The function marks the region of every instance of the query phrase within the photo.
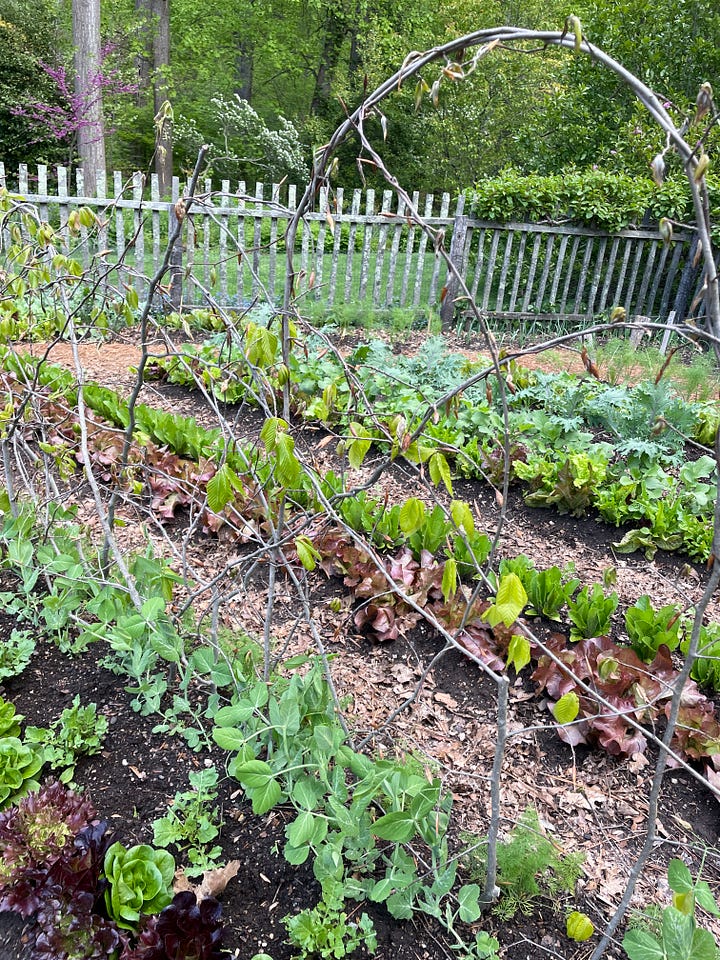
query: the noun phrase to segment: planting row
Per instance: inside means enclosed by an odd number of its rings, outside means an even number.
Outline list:
[[[288,377],[293,411],[338,433],[351,465],[359,465],[372,444],[382,453],[424,464],[436,457],[435,473],[449,460],[458,476],[484,479],[499,488],[505,467],[503,397],[507,403],[507,455],[510,478],[528,483],[528,505],[552,507],[579,517],[592,508],[614,526],[632,525],[616,545],[620,552],[680,550],[701,561],[709,555],[716,474],[715,461],[708,453],[685,463],[686,443],[712,444],[720,418],[718,402],[689,402],[677,396],[663,377],[632,387],[612,387],[594,378],[526,370],[513,363],[504,365],[504,381],[493,390],[488,364],[448,353],[440,339],[428,341],[416,357],[402,357],[378,340],[358,347],[344,360],[320,337],[297,340],[287,369],[281,362],[278,338],[264,326],[245,319],[242,341],[229,348],[224,337],[184,347],[179,355],[151,362],[147,374],[195,389],[199,384],[225,402],[253,402],[259,392],[279,398]],[[449,483],[449,467],[442,477]]]

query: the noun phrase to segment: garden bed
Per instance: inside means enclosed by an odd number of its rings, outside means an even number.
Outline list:
[[[61,653],[54,644],[41,639],[25,673],[5,681],[1,693],[31,725],[47,726],[79,696],[82,703],[94,702],[110,726],[101,754],[78,761],[76,779],[124,843],[152,843],[152,823],[188,785],[188,773],[214,763],[220,774],[217,804],[221,812],[220,861],[239,860],[239,871],[220,895],[226,924],[225,945],[241,960],[263,951],[278,960],[299,956],[287,943],[282,918],[315,905],[321,893],[309,861],[293,867],[281,854],[295,810],[281,804],[263,816],[255,816],[236,779],[225,774],[229,754],[217,748],[195,752],[179,737],[153,731],[158,719],[133,712],[123,678],[97,664],[107,651],[95,643],[77,659]],[[586,957],[598,938],[580,946],[566,937],[566,914],[572,909],[588,914],[600,931],[621,895],[645,828],[656,749],[621,760],[583,746],[572,748],[558,741],[546,703],[535,695],[530,666],[513,679],[510,691],[509,743],[502,775],[502,828],[505,838],[528,805],[537,809],[543,831],[560,851],[585,855],[581,878],[574,895],[534,901],[532,914],[503,921],[490,911],[476,926],[498,938],[501,956],[513,960],[539,956]],[[490,777],[497,721],[494,685],[458,650],[448,652],[416,687],[442,643],[426,623],[407,630],[393,642],[379,643],[354,624],[352,600],[338,577],[329,578],[318,570],[307,574],[313,619],[327,654],[333,654],[332,674],[353,731],[360,740],[374,731],[373,743],[382,755],[414,755],[439,774],[454,800],[451,842],[458,849],[462,830],[482,835],[490,819]],[[650,562],[641,553],[620,558],[612,547],[620,533],[591,516],[579,519],[528,507],[514,489],[506,501],[499,556],[529,555],[539,568],[571,564],[582,584],[609,581],[625,607],[645,593],[656,604],[698,601],[707,572],[681,555],[658,552]],[[705,877],[719,876],[717,799],[685,771],[672,771],[665,779],[661,798],[658,849],[639,886],[634,904],[668,903],[667,862],[681,855],[695,875],[702,864]],[[409,921],[394,920],[382,906],[364,902],[355,912],[369,912],[378,933],[378,960],[420,960],[454,955],[452,938],[432,918],[417,914]],[[243,549],[234,543],[198,535],[186,541],[185,519],[181,513],[164,540],[151,528],[149,536],[158,552],[169,552],[168,542],[185,543],[188,565],[208,576]],[[85,374],[125,394],[133,382],[127,368],[138,355],[135,345],[80,346]],[[261,565],[247,585],[241,602],[228,603],[220,616],[225,629],[261,635],[269,574]],[[280,575],[272,636],[288,643],[287,655],[313,652],[317,642],[305,625],[296,626],[291,587]],[[211,424],[212,415],[202,399],[178,386],[146,384],[140,399],[159,407]],[[454,497],[470,502],[488,530],[496,523],[500,507],[491,489],[473,480],[455,481]],[[420,492],[400,462],[385,473],[382,489],[389,503]],[[0,913],[0,943],[8,960],[27,956],[27,935]],[[263,420],[253,410],[223,407],[237,437],[256,439]],[[125,548],[142,543],[137,521],[145,516],[126,503],[118,514],[128,525],[117,532]],[[311,425],[294,432],[298,450],[330,457],[318,443],[328,434]],[[93,512],[87,488],[76,488],[82,518],[89,526]],[[415,701],[388,726],[387,716],[417,690]],[[556,626],[542,619],[533,621],[538,634],[547,640]],[[69,362],[68,347],[59,346],[49,358]],[[459,924],[465,938],[472,940],[473,925]],[[622,620],[613,617],[613,634],[622,634]],[[716,601],[709,608],[710,619],[720,619]],[[624,956],[619,945],[610,947],[607,956]],[[7,617],[2,623],[6,634],[16,625]]]

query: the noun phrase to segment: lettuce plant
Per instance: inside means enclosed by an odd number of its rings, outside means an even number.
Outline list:
[[[618,605],[618,596],[614,592],[606,597],[600,584],[594,584],[591,589],[588,585],[580,591],[574,600],[568,600],[568,607],[569,617],[573,625],[570,632],[570,639],[574,642],[583,639],[591,639],[606,636],[610,631],[611,624],[610,619]]]
[[[665,644],[671,652],[677,647],[680,640],[679,633],[680,621],[679,616],[680,612],[674,605],[667,605],[657,610],[654,609],[648,596],[643,594],[635,604],[627,609],[625,617],[626,628],[630,644],[640,658],[647,662],[655,657],[660,645]]]
[[[33,778],[44,764],[44,758],[42,753],[35,750],[13,735],[0,738],[0,809],[9,803],[20,798],[31,789],[35,789],[40,785]]]
[[[207,898],[198,903],[194,892],[184,891],[175,895],[172,902],[157,915],[146,918],[136,946],[128,949],[121,955],[121,960],[228,960],[230,954],[221,948],[222,933],[221,920],[222,907],[215,898]]]
[[[20,720],[24,719],[22,715],[16,715],[16,709],[14,704],[5,701],[0,698],[0,737],[17,737],[21,732]]]
[[[137,928],[141,913],[148,914],[157,913],[172,902],[171,888],[175,870],[174,858],[166,850],[157,850],[146,844],[126,848],[117,841],[107,851],[104,862],[104,873],[109,885],[105,893],[105,902],[108,913],[123,928],[133,930]]]
[[[31,792],[16,804],[9,807],[0,814],[0,910],[12,910],[26,917],[35,912],[40,904],[40,896],[49,866],[72,853],[76,836],[96,814],[89,800],[57,783],[49,783],[38,791]]]

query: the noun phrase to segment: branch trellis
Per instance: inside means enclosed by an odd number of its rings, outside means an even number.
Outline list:
[[[104,471],[93,459],[88,444],[100,428],[90,411],[91,387],[86,381],[78,348],[79,326],[90,294],[74,300],[77,277],[49,281],[43,296],[57,289],[68,319],[62,334],[72,342],[76,402],[54,400],[61,418],[77,418],[82,449],[80,459],[103,535],[101,577],[108,577],[111,557],[137,611],[143,611],[143,585],[124,560],[125,536],[117,521],[120,509],[143,517],[159,546],[183,576],[185,595],[178,617],[194,609],[218,658],[222,656],[219,635],[222,608],[246,596],[259,574],[263,574],[263,614],[258,636],[263,652],[262,679],[267,680],[281,655],[271,642],[282,596],[290,598],[322,664],[339,719],[357,749],[367,747],[393,728],[394,719],[416,703],[431,669],[449,650],[461,651],[495,686],[497,701],[493,765],[486,777],[490,799],[486,882],[482,900],[486,908],[497,899],[496,852],[502,821],[503,764],[513,739],[527,730],[509,729],[508,672],[494,669],[457,639],[481,591],[492,595],[498,545],[506,519],[510,473],[510,440],[506,372],[511,360],[553,345],[550,341],[501,358],[488,322],[484,292],[462,271],[467,223],[456,223],[451,244],[441,225],[431,223],[418,208],[418,198],[402,188],[365,132],[366,119],[377,114],[384,98],[415,77],[433,99],[441,95],[443,82],[458,82],[495,49],[523,53],[558,47],[591,57],[621,77],[662,128],[687,171],[697,218],[696,228],[704,269],[705,332],[680,322],[671,328],[681,336],[704,336],[720,356],[720,309],[704,176],[705,159],[690,147],[654,93],[610,57],[578,36],[503,28],[479,31],[427,52],[410,54],[399,71],[367,97],[316,156],[312,178],[294,211],[286,211],[287,278],[279,323],[249,333],[200,279],[195,285],[222,323],[225,349],[236,348],[242,355],[249,399],[260,411],[263,427],[251,445],[245,443],[233,413],[217,400],[201,363],[192,365],[152,314],[154,295],[179,268],[174,256],[183,223],[204,200],[196,194],[203,157],[202,151],[188,192],[173,199],[174,226],[162,262],[151,279],[141,315],[139,360],[125,424],[112,434],[120,452],[114,467]],[[410,426],[397,420],[392,431],[367,397],[360,378],[329,338],[302,317],[301,285],[308,280],[306,266],[297,264],[297,236],[317,196],[329,190],[327,174],[338,147],[354,134],[359,140],[362,159],[381,173],[409,219],[447,272],[443,304],[449,313],[460,307],[480,328],[490,359],[486,367],[426,407]],[[503,409],[502,478],[497,490],[500,509],[487,564],[475,563],[478,585],[469,593],[459,629],[452,628],[399,582],[369,536],[354,529],[343,517],[342,503],[364,491],[379,489],[389,473],[454,399],[478,383],[490,384]],[[381,587],[430,626],[443,645],[424,667],[415,689],[371,731],[353,731],[337,692],[322,630],[313,613],[312,582],[306,569],[315,566],[311,537],[336,530],[366,559]],[[217,430],[214,449],[203,469],[190,473],[182,492],[190,519],[181,539],[171,536],[149,505],[132,495],[139,470],[146,484],[167,480],[161,445],[146,441],[145,464],[138,466],[138,430],[146,437],[146,414],[139,403],[149,365],[169,353],[193,379]],[[332,492],[316,462],[315,451],[303,449],[293,416],[289,376],[299,331],[313,334],[340,366],[358,416],[376,428],[382,442],[363,479]],[[31,375],[25,370],[23,402],[4,426],[2,453],[11,510],[17,512],[23,491],[37,505],[62,497],[48,449],[57,447],[57,425],[49,422],[50,401],[38,382],[47,352]],[[712,563],[701,598],[694,604],[690,646],[672,687],[667,725],[662,737],[648,732],[633,715],[624,719],[658,748],[644,844],[630,873],[624,895],[592,955],[601,960],[623,916],[655,843],[658,800],[669,757],[709,786],[708,782],[670,747],[689,675],[697,655],[703,618],[720,580],[720,565]],[[226,524],[243,548],[230,557],[218,550],[217,567],[210,572],[194,561],[191,544],[203,525],[210,528],[218,502]],[[406,456],[401,469],[426,501],[441,508],[448,522],[455,521],[440,482],[419,456],[413,464]],[[7,200],[2,226],[14,243],[24,243],[23,230],[36,236],[42,214],[26,202]],[[603,715],[617,715],[617,709],[571,669],[522,621],[521,632],[549,660],[563,667]],[[508,254],[500,269],[505,291],[517,303],[518,292]],[[273,379],[266,353],[278,327],[282,360]],[[551,269],[540,268],[540,244],[534,241],[533,263],[544,287],[555,282]],[[41,262],[64,256],[49,234],[37,257]],[[584,270],[595,295],[604,292],[602,263],[596,271]],[[38,453],[26,427],[30,419],[42,442],[44,470],[37,471]],[[720,558],[720,507],[716,500],[712,556]],[[352,430],[335,436],[345,447],[368,438]],[[291,495],[301,473],[307,480],[308,502]],[[96,280],[90,285],[92,296],[112,298],[111,287]],[[427,85],[420,73],[440,66],[436,83]],[[17,260],[12,268],[27,276],[35,262]],[[460,51],[476,50],[465,67],[458,63]],[[23,218],[19,239],[12,236],[15,217]],[[581,337],[600,328],[588,327],[571,336]],[[231,508],[237,493],[245,510]],[[263,284],[251,263],[259,291]],[[144,280],[144,264],[134,268]],[[297,564],[303,550],[309,562]],[[144,228],[140,217],[134,231]]]

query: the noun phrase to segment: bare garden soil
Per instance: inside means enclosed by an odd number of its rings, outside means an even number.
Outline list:
[[[648,792],[656,758],[653,749],[624,763],[583,747],[572,750],[557,739],[544,706],[534,695],[528,667],[512,685],[510,739],[503,775],[503,829],[508,831],[528,804],[537,807],[544,830],[566,852],[582,850],[587,858],[576,896],[564,903],[539,902],[534,915],[501,923],[491,914],[482,918],[481,927],[499,938],[502,958],[519,960],[541,957],[588,958],[598,938],[576,945],[565,935],[565,915],[571,908],[587,912],[599,930],[612,914],[644,835]],[[347,601],[339,615],[330,610],[328,599],[343,596],[343,586],[317,573],[312,584],[312,610],[329,653],[334,653],[333,672],[340,696],[350,699],[349,722],[362,734],[376,729],[378,750],[412,751],[429,758],[454,794],[455,842],[463,829],[484,833],[490,804],[487,782],[495,744],[495,691],[477,667],[453,650],[435,666],[415,703],[385,730],[385,716],[411,693],[423,668],[439,650],[439,640],[423,625],[393,643],[378,645],[356,631]],[[47,726],[79,695],[83,704],[94,702],[111,723],[102,754],[81,760],[75,777],[124,843],[152,842],[152,820],[163,815],[176,792],[186,791],[188,772],[211,760],[223,771],[227,755],[191,752],[182,740],[151,732],[157,720],[134,713],[121,679],[96,663],[104,654],[99,644],[77,659],[64,655],[49,641],[41,640],[26,672],[0,686],[0,696],[13,702],[27,724]],[[280,807],[263,817],[254,816],[237,783],[225,777],[220,790],[223,859],[239,861],[239,871],[221,896],[226,927],[225,946],[240,960],[264,949],[275,960],[289,960],[295,955],[286,942],[282,918],[316,904],[320,892],[309,863],[294,868],[283,860],[284,828],[293,813]],[[519,493],[511,494],[501,545],[502,554],[528,553],[539,566],[573,562],[583,583],[601,582],[604,570],[615,568],[621,605],[647,592],[655,604],[697,601],[707,573],[680,556],[659,554],[651,563],[640,555],[618,558],[611,546],[622,534],[592,518],[577,520],[526,507]],[[635,904],[668,903],[667,860],[680,855],[695,873],[704,858],[704,874],[717,894],[720,877],[720,807],[716,798],[688,774],[672,769],[666,776],[661,799],[658,849],[638,888]],[[364,904],[378,931],[377,960],[430,960],[456,956],[443,930],[429,917],[404,923],[393,920],[381,907]],[[127,366],[138,358],[136,347],[80,345],[86,375],[127,394],[131,379]],[[23,960],[29,955],[33,929],[9,914],[0,914],[0,960]],[[225,610],[225,624],[257,634],[263,611],[263,581],[251,587],[242,605]],[[202,400],[176,388],[148,385],[140,399],[203,419]],[[498,509],[491,491],[471,483],[457,485],[456,496],[467,498],[492,529]],[[219,564],[216,542],[198,540],[194,561],[200,569]],[[292,594],[279,585],[278,634],[292,618]],[[408,494],[401,467],[386,480],[390,502]],[[8,616],[0,613],[0,643],[15,625]],[[63,345],[51,351],[50,360],[72,362]],[[303,430],[302,443],[311,450],[318,434]],[[625,956],[617,943],[607,956]],[[254,429],[252,413],[248,414],[248,433]],[[720,620],[717,603],[709,615]],[[294,643],[313,643],[300,634]]]

